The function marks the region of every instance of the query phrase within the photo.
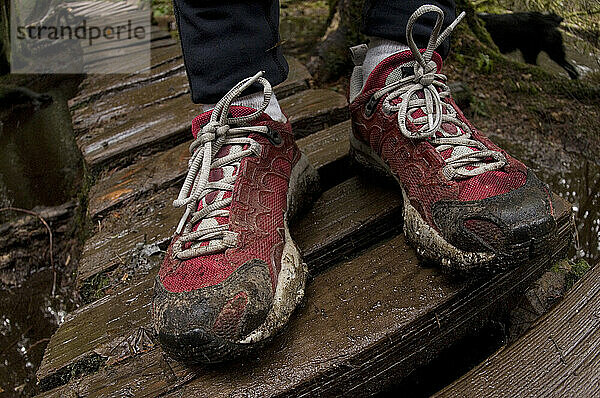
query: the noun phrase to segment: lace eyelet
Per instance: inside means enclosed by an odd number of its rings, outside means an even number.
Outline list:
[[[365,106],[364,113],[365,117],[370,118],[374,113],[377,108],[377,105],[380,99],[376,99],[373,95],[369,100]]]
[[[276,146],[278,146],[282,144],[282,138],[278,131],[268,128],[267,134],[265,134],[266,138],[268,139],[270,143]]]

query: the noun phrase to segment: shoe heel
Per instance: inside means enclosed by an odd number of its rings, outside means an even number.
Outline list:
[[[371,148],[357,139],[351,131],[350,134],[350,148],[349,153],[350,157],[355,163],[380,176],[387,177],[391,175],[387,167],[374,153]]]

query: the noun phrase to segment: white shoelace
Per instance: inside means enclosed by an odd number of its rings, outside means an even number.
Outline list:
[[[403,135],[412,139],[427,139],[440,153],[452,148],[452,154],[445,160],[444,175],[449,179],[469,178],[489,171],[501,169],[506,163],[506,158],[502,153],[488,149],[484,144],[472,138],[472,131],[469,126],[458,118],[456,110],[442,100],[450,95],[450,88],[445,84],[446,76],[437,72],[437,65],[432,59],[434,50],[440,46],[465,15],[464,11],[440,34],[445,13],[438,7],[433,5],[424,5],[415,11],[409,19],[406,30],[407,41],[415,60],[404,64],[403,67],[413,67],[414,74],[389,84],[376,92],[370,100],[376,102],[385,95],[382,106],[385,113],[397,112],[398,124]],[[416,45],[412,34],[413,26],[417,19],[428,12],[437,12],[437,19],[426,49],[422,55]],[[442,129],[442,123],[451,123],[458,129],[454,135]],[[408,128],[407,121],[421,127],[416,131],[412,131]],[[411,115],[420,108],[425,115],[416,118]],[[398,98],[402,101],[397,106],[391,102]],[[423,98],[418,97],[418,93],[423,93]],[[437,136],[438,131],[442,137]]]
[[[188,172],[177,199],[172,203],[176,207],[187,207],[178,225],[176,233],[181,235],[173,247],[173,253],[176,258],[183,260],[224,250],[229,247],[235,247],[237,240],[237,234],[229,230],[229,224],[218,224],[216,217],[229,217],[229,211],[224,209],[232,203],[232,197],[225,198],[225,193],[233,190],[241,160],[246,157],[260,155],[262,145],[247,136],[252,133],[269,134],[268,126],[249,126],[248,123],[259,117],[268,106],[272,93],[271,85],[263,76],[263,71],[254,76],[241,81],[218,102],[213,110],[209,121],[197,135],[190,147],[191,158],[188,163]],[[260,83],[263,87],[264,102],[258,110],[246,116],[230,117],[229,112],[232,102],[254,83]],[[223,170],[223,176],[219,181],[209,182],[210,172],[217,169]],[[230,146],[229,154],[221,157],[215,157],[224,146]],[[212,202],[207,205],[206,196],[215,192],[216,196]],[[198,212],[198,206],[202,202],[202,207]],[[187,243],[191,243],[190,247],[184,248]],[[206,246],[203,242],[210,242]]]

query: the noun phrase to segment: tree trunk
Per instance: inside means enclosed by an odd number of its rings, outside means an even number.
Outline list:
[[[308,69],[316,80],[322,82],[335,80],[341,76],[348,73],[352,66],[350,56],[349,47],[364,42],[365,38],[360,32],[360,27],[362,18],[363,0],[338,0],[330,2],[329,27],[317,46],[315,52],[308,65]]]

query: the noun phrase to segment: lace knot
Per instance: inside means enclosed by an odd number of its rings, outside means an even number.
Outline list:
[[[414,77],[415,75],[414,81],[420,84],[425,87],[431,85],[435,79],[435,73],[437,70],[437,66],[435,62],[431,60],[427,64],[424,68],[420,63],[415,63],[414,68]]]
[[[218,252],[237,245],[237,233],[229,229],[229,224],[221,219],[229,217],[229,207],[232,202],[232,196],[225,193],[233,191],[237,175],[233,170],[239,167],[243,158],[259,154],[261,146],[248,135],[264,133],[265,126],[252,126],[250,123],[259,117],[267,107],[272,94],[271,84],[263,77],[264,72],[259,72],[255,76],[245,79],[233,88],[215,106],[211,114],[210,121],[204,126],[190,146],[191,157],[188,163],[188,172],[177,199],[172,203],[176,207],[185,207],[185,212],[182,216],[176,230],[178,237],[173,246],[173,253],[176,258],[183,260]],[[232,104],[244,91],[254,83],[263,84],[264,99],[263,104],[254,112],[245,116],[232,117],[229,111]],[[211,171],[218,169],[222,171],[218,180],[211,179]],[[224,154],[219,151],[228,146],[228,151]],[[209,200],[205,200],[209,194],[216,194]]]
[[[449,179],[469,178],[483,173],[504,167],[507,161],[504,155],[497,151],[489,149],[484,144],[474,137],[471,127],[460,118],[451,104],[442,100],[450,95],[449,87],[445,83],[447,77],[438,72],[436,63],[432,59],[434,51],[447,37],[464,16],[464,12],[442,32],[443,12],[439,7],[432,5],[423,5],[413,13],[409,19],[406,30],[407,41],[414,58],[413,68],[414,74],[391,83],[374,93],[372,99],[384,98],[382,107],[385,112],[397,111],[398,125],[402,134],[409,139],[426,139],[444,159],[445,165],[441,171]],[[428,12],[435,12],[437,16],[436,23],[424,53],[418,49],[412,34],[413,27],[417,19]],[[443,122],[456,126],[455,131],[446,132],[442,127]]]

